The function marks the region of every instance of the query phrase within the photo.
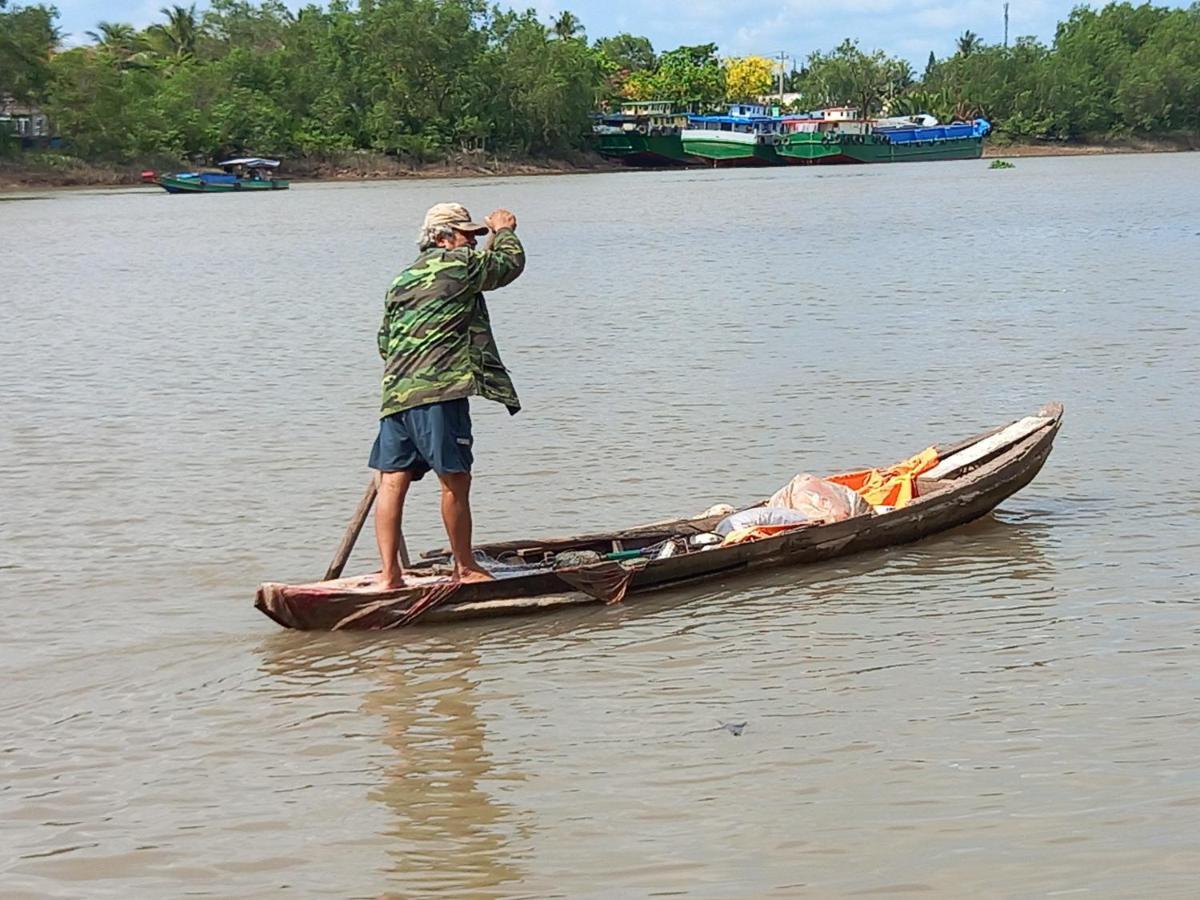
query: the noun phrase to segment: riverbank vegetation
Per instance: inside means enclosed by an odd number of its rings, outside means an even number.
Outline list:
[[[771,92],[778,84],[773,62],[759,57],[720,59],[715,43],[658,52],[648,39],[627,33],[590,42],[580,21],[567,11],[547,26],[532,12],[516,13],[488,7],[483,0],[337,0],[293,12],[279,1],[216,0],[202,13],[195,6],[163,8],[161,21],[142,30],[121,22],[99,22],[83,46],[62,47],[53,7],[0,2],[0,97],[45,111],[70,157],[107,165],[166,159],[209,160],[240,151],[322,161],[373,152],[411,166],[462,158],[565,160],[584,150],[592,112],[625,99],[668,99],[697,108]],[[1115,3],[1098,10],[1080,6],[1059,27],[1051,44],[1020,37],[1010,46],[986,44],[967,31],[950,57],[931,57],[921,74],[906,60],[862,49],[850,39],[830,51],[815,51],[783,79],[800,110],[849,103],[869,114],[929,112],[944,120],[984,116],[1010,139],[1066,142],[1096,139],[1187,141],[1200,132],[1200,2],[1186,9]],[[18,141],[0,134],[0,156],[14,154]]]

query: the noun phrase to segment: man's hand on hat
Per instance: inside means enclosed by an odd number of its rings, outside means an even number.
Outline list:
[[[507,228],[508,229],[515,230],[517,226],[517,222],[516,218],[510,211],[503,209],[497,209],[487,216],[484,221],[487,226],[494,232]]]

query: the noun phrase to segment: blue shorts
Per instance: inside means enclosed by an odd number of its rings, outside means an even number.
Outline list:
[[[414,480],[419,480],[431,469],[439,475],[450,473],[470,473],[473,461],[472,445],[473,441],[469,402],[467,397],[413,408],[382,418],[378,434],[370,455],[368,466],[382,472],[409,471]]]

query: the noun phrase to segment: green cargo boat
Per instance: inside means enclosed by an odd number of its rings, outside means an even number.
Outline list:
[[[698,165],[700,161],[687,155],[683,149],[680,133],[688,120],[687,112],[675,112],[670,101],[623,102],[620,113],[599,117],[593,128],[591,146],[602,156],[636,167],[650,167]]]
[[[790,162],[804,164],[868,163],[968,159],[981,158],[983,137],[944,138],[895,143],[885,134],[849,135],[832,135],[825,133],[798,133],[785,134],[775,149],[779,156]]]
[[[781,126],[782,133],[776,149],[779,156],[794,164],[870,163],[972,159],[981,157],[983,139],[991,125],[981,118],[970,123],[960,122],[948,125],[928,124],[908,119],[863,120],[857,117],[857,110],[847,107],[824,110],[821,116],[789,117],[784,119]]]
[[[783,163],[776,152],[776,144],[779,139],[780,118],[769,115],[766,107],[755,104],[731,104],[727,114],[691,116],[687,127],[681,133],[683,149],[688,154],[702,159],[714,166],[748,166],[779,165]]]
[[[699,161],[684,152],[680,134],[645,134],[635,131],[618,131],[608,133],[598,132],[594,134],[592,144],[597,153],[609,159],[617,160],[627,165],[641,167],[696,165]]]
[[[847,162],[852,161],[844,156],[842,147],[836,136],[826,132],[804,131],[789,131],[781,135],[775,149],[778,156],[787,164],[809,164]]]

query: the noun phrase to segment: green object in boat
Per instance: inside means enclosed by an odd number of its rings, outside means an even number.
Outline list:
[[[634,549],[630,550],[624,550],[611,552],[604,555],[604,560],[622,560],[638,558],[643,555],[643,551],[639,549]]]

